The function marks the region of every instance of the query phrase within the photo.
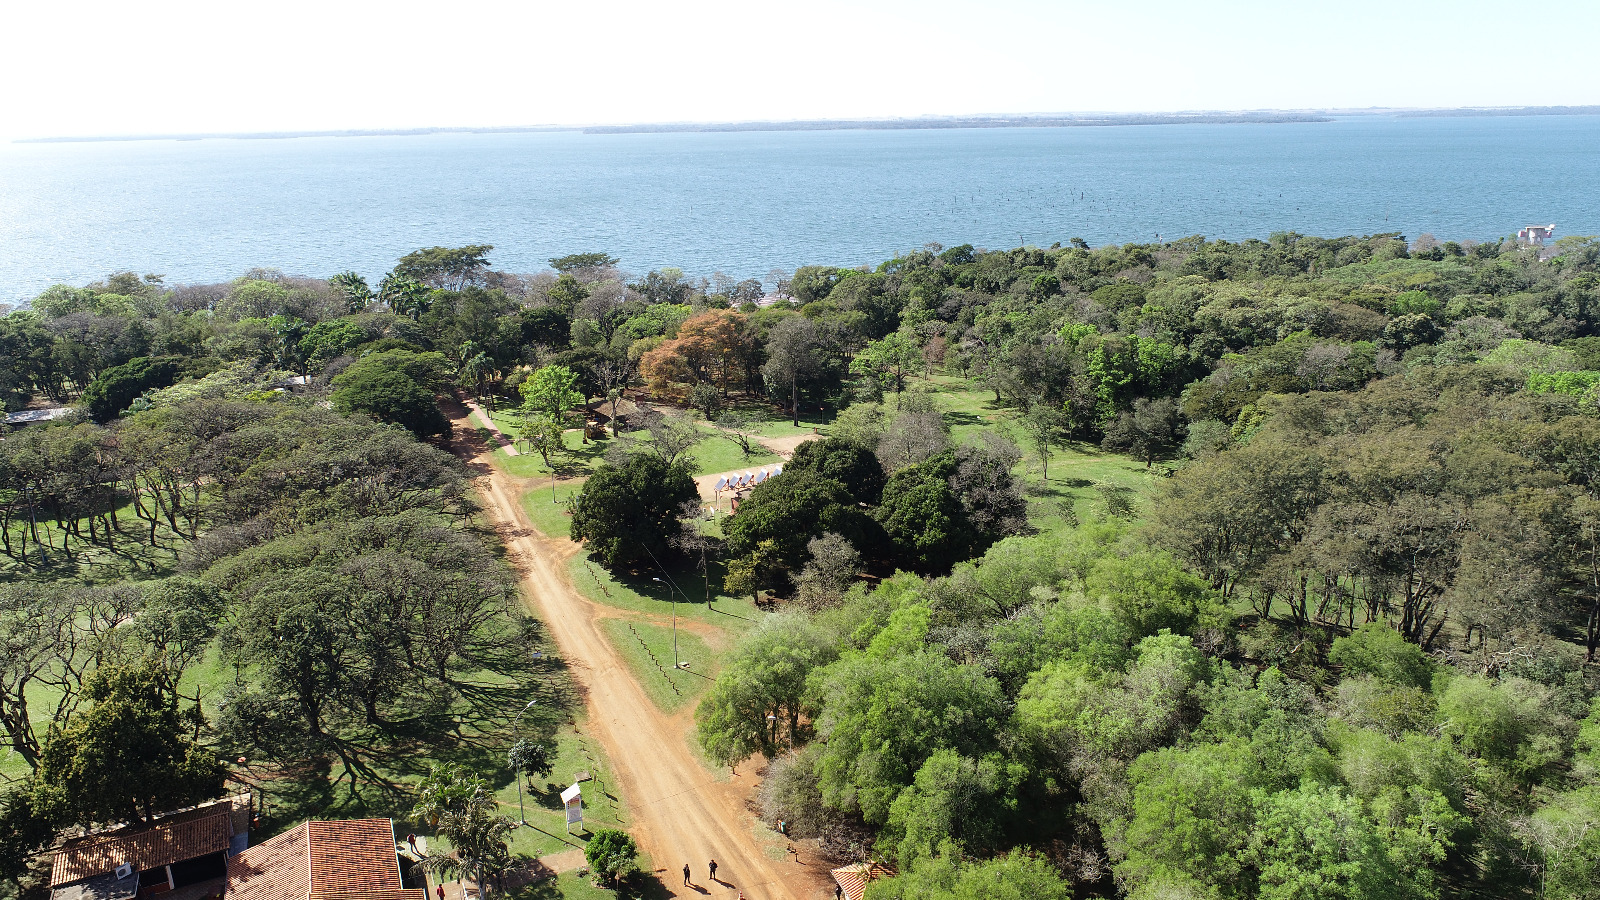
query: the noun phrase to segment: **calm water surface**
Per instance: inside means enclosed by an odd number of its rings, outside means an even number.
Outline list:
[[[351,267],[374,279],[400,255],[421,246],[491,243],[496,268],[536,272],[553,256],[586,250],[609,250],[632,272],[673,264],[699,275],[719,270],[742,278],[807,263],[869,264],[930,241],[996,248],[1085,238],[1096,245],[1200,234],[1237,240],[1281,230],[1327,235],[1389,231],[1473,240],[1505,235],[1526,224],[1556,222],[1560,235],[1600,233],[1600,117],[1421,119],[1358,117],[1329,123],[988,130],[589,135],[574,133],[0,145],[0,301],[27,298],[53,282],[83,284],[120,268],[166,274],[170,282],[224,281],[255,265],[320,276]]]

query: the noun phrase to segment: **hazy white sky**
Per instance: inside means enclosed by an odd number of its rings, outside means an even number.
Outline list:
[[[716,2],[488,0],[352,2],[337,0],[148,0],[64,0],[43,3],[8,0],[0,5],[0,137],[475,125],[511,125],[901,116],[990,112],[1125,111],[1331,107],[1600,104],[1600,1],[1408,0],[1147,0],[1137,3],[1028,0],[821,2]]]

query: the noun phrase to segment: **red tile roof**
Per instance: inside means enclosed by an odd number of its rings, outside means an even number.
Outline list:
[[[287,832],[231,857],[227,866],[228,885],[226,896],[240,900],[306,900],[309,895],[310,875],[306,836],[308,825],[303,824]]]
[[[897,873],[893,868],[876,862],[869,864],[856,864],[831,870],[833,877],[843,890],[847,900],[861,900],[868,882],[894,877]]]
[[[86,878],[111,872],[124,863],[131,865],[136,873],[228,849],[231,830],[229,809],[200,817],[159,822],[155,825],[92,836],[68,844],[55,853],[52,860],[51,887],[57,887]]]
[[[426,900],[426,890],[401,887],[392,822],[387,819],[308,821],[288,832],[241,853],[228,861],[228,900]]]
[[[896,869],[874,862],[869,864],[857,864],[834,869],[831,873],[836,882],[843,888],[845,897],[851,900],[861,900],[864,894],[866,884],[870,882],[893,877],[897,874]]]

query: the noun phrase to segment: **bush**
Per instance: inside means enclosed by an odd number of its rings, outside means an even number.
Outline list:
[[[877,506],[887,479],[875,455],[869,450],[839,438],[831,437],[826,439],[807,441],[795,449],[792,459],[785,465],[785,471],[811,471],[842,483],[857,501]]]
[[[1344,667],[1348,674],[1368,674],[1394,685],[1428,689],[1432,679],[1432,665],[1420,648],[1409,642],[1395,630],[1380,622],[1372,622],[1363,625],[1349,636],[1335,639],[1328,654],[1329,662]]]
[[[343,415],[363,414],[379,421],[404,427],[420,438],[447,432],[449,426],[436,404],[433,393],[412,378],[399,371],[378,372],[366,367],[352,366],[334,380],[336,387],[332,397],[334,408]]]
[[[103,423],[114,419],[146,391],[168,387],[175,383],[181,375],[180,359],[173,357],[150,358],[140,357],[102,371],[83,392],[81,401],[95,421]]]
[[[602,829],[595,833],[585,849],[585,857],[591,869],[602,883],[613,884],[635,872],[637,868],[638,848],[633,838],[625,832],[612,829]]]
[[[575,540],[587,541],[594,558],[612,569],[663,558],[670,552],[668,537],[677,533],[676,518],[683,505],[700,497],[685,462],[670,463],[653,454],[636,454],[619,465],[604,465],[588,480],[572,506],[571,536]]]

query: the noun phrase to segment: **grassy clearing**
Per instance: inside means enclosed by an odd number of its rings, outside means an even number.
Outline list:
[[[744,456],[737,444],[723,435],[719,430],[703,424],[698,427],[707,438],[690,450],[694,474],[699,475],[721,473],[749,467],[760,467],[779,460],[778,456],[760,445],[753,445],[754,452],[748,457]]]
[[[698,475],[724,472],[748,466],[761,466],[775,461],[779,458],[770,451],[758,445],[747,459],[736,443],[730,440],[717,428],[705,422],[692,422],[703,438],[688,453],[693,474]],[[581,477],[593,472],[604,460],[605,454],[616,442],[610,437],[585,442],[580,431],[569,431],[564,434],[563,441],[566,451],[560,458],[552,460],[556,473],[563,478]],[[497,465],[509,474],[521,478],[548,478],[552,469],[536,454],[523,451],[519,456],[510,456],[502,449],[496,449],[493,455]],[[646,431],[625,434],[624,439],[648,445],[652,439]],[[757,433],[769,434],[765,428]]]
[[[585,442],[582,432],[574,430],[562,433],[565,453],[552,459],[553,467],[561,477],[572,477],[588,474],[602,462],[605,454],[612,444],[611,439],[605,438]],[[492,455],[507,473],[516,477],[527,478],[548,477],[552,469],[538,454],[519,446],[519,455],[511,456],[494,442],[489,440],[488,445],[497,447]]]
[[[550,480],[536,481],[530,484],[521,499],[525,511],[537,529],[548,537],[570,538],[571,517],[568,511],[570,502],[582,489],[585,480],[556,481],[553,492]]]
[[[1150,499],[1162,480],[1157,470],[1147,470],[1143,464],[1123,455],[1107,452],[1086,444],[1073,444],[1067,448],[1052,452],[1049,467],[1050,479],[1044,479],[1036,457],[1024,459],[1020,473],[1029,502],[1029,518],[1039,529],[1047,531],[1066,526],[1070,520],[1063,511],[1070,508],[1076,521],[1084,521],[1107,513],[1106,492],[1121,493],[1130,503],[1136,520],[1147,512]]]
[[[935,376],[925,381],[917,379],[912,384],[934,389],[940,409],[956,443],[976,438],[981,431],[1000,432],[1016,442],[1025,454],[1014,473],[1021,479],[1030,502],[1029,517],[1035,526],[1047,531],[1065,526],[1074,519],[1081,521],[1106,513],[1105,492],[1120,493],[1132,504],[1134,516],[1142,516],[1161,479],[1161,469],[1147,469],[1143,463],[1124,455],[1105,451],[1090,444],[1078,443],[1052,450],[1048,463],[1049,479],[1044,478],[1045,466],[1015,423],[1017,409],[994,405],[992,392],[974,389],[965,380],[951,376]],[[896,404],[892,394],[884,401],[890,409]]]
[[[693,703],[710,684],[716,670],[715,657],[699,637],[681,628],[677,632],[678,659],[690,664],[687,669],[674,669],[673,630],[670,626],[654,625],[622,619],[604,619],[601,624],[609,641],[628,665],[634,677],[659,710],[670,713]]]
[[[570,560],[569,571],[574,587],[592,601],[621,610],[654,615],[672,615],[672,605],[668,602],[669,588],[665,581],[657,582],[649,575],[615,574],[589,559],[585,553]],[[697,571],[681,571],[670,573],[679,590],[677,612],[678,616],[738,633],[752,626],[764,613],[756,609],[751,598],[721,595],[717,588],[721,578],[720,567],[712,566],[710,601],[706,600],[706,582]]]

